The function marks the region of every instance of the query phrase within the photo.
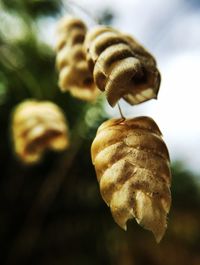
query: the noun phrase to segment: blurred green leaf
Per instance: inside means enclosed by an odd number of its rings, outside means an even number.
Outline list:
[[[51,15],[55,14],[60,11],[62,1],[60,0],[15,0],[1,0],[5,8],[12,10],[19,13],[23,10],[32,17],[34,18],[40,16]]]

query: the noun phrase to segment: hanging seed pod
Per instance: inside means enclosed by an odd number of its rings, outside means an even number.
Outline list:
[[[83,100],[90,101],[95,100],[99,93],[98,90],[94,84],[92,74],[90,73],[83,49],[83,44],[85,36],[87,29],[84,23],[80,20],[76,18],[72,17],[65,17],[58,23],[57,34],[58,37],[56,47],[57,52],[56,65],[59,72],[59,86],[62,91],[69,91],[73,96]]]
[[[67,148],[69,144],[68,137],[68,130],[65,118],[62,112],[59,107],[52,103],[47,101],[39,102],[33,100],[29,100],[22,103],[16,108],[13,114],[12,123],[12,129],[13,139],[16,155],[25,163],[35,163],[39,161],[46,150],[51,149],[57,151],[63,150]]]
[[[155,122],[150,117],[140,117],[132,119],[114,119],[107,121],[100,126],[91,148],[92,159],[96,172],[100,187],[101,194],[104,200],[110,208],[114,219],[119,226],[126,230],[126,224],[129,219],[135,218],[137,222],[145,228],[153,232],[158,243],[161,240],[165,232],[167,225],[166,219],[170,208],[171,200],[170,187],[171,177],[169,165],[169,156],[167,148],[161,137],[161,133]]]
[[[84,44],[84,48],[87,53],[86,57],[90,68],[93,72],[94,80],[98,88],[102,91],[106,91],[107,100],[111,106],[114,106],[122,96],[126,101],[132,105],[141,103],[150,99],[158,97],[157,96],[160,84],[160,74],[156,66],[156,63],[152,55],[149,53],[131,37],[123,34],[116,30],[105,26],[97,26],[88,32]]]

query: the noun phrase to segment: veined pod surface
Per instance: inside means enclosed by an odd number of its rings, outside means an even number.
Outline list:
[[[155,60],[151,54],[135,40],[130,36],[124,34],[110,27],[102,26],[96,26],[87,33],[84,45],[85,52],[87,53],[86,57],[91,71],[93,72],[94,80],[99,89],[106,92],[107,99],[110,105],[114,106],[120,98],[124,98],[130,105],[138,104],[153,98],[157,98],[157,96],[160,84],[160,74],[157,68]]]
[[[92,161],[95,167],[96,172],[100,187],[101,194],[104,200],[110,208],[114,219],[119,226],[126,230],[126,224],[129,219],[135,218],[137,222],[145,228],[153,232],[157,242],[161,240],[165,232],[167,225],[167,215],[169,211],[171,203],[171,195],[170,191],[171,179],[169,154],[157,124],[150,117],[139,117],[131,119],[112,119],[105,122],[99,127],[96,137],[93,142],[91,149]]]
[[[88,68],[85,54],[83,50],[83,44],[85,36],[87,29],[85,24],[79,19],[71,16],[68,16],[61,19],[58,24],[57,31],[57,38],[56,49],[57,53],[56,62],[56,66],[59,72],[59,86],[62,91],[69,91],[73,96],[83,100],[90,101],[95,100],[99,93],[97,88],[94,83],[92,75]]]
[[[63,150],[67,148],[69,144],[68,129],[64,115],[59,107],[53,103],[46,101],[40,102],[33,100],[29,100],[19,104],[14,111],[12,119],[12,134],[16,155],[20,158],[22,162],[29,164],[38,162],[41,158],[45,151],[50,149],[52,150],[59,151]]]

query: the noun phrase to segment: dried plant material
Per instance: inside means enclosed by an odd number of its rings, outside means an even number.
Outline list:
[[[114,119],[107,121],[100,126],[91,148],[92,159],[96,172],[100,187],[101,194],[104,200],[110,208],[114,219],[119,226],[126,230],[126,224],[129,219],[135,218],[137,222],[145,228],[153,232],[158,243],[161,240],[165,232],[167,225],[167,215],[169,211],[171,202],[170,186],[171,180],[171,175],[169,165],[169,156],[167,148],[161,137],[161,133],[155,122],[150,117],[139,117],[132,119]]]
[[[68,139],[68,130],[65,119],[64,115],[59,107],[52,103],[47,101],[39,102],[31,100],[22,103],[16,108],[13,114],[12,125],[12,131],[15,151],[19,158],[25,163],[33,163],[38,162],[41,158],[44,152],[49,149],[57,151],[63,150],[67,148],[69,144]]]
[[[69,91],[73,96],[83,100],[91,101],[95,100],[99,93],[97,88],[94,83],[92,75],[88,68],[88,66],[85,55],[83,51],[83,44],[85,36],[87,29],[84,23],[80,20],[76,18],[72,17],[63,17],[59,23],[57,29],[57,41],[56,48],[57,52],[56,65],[59,72],[59,86],[62,91]]]
[[[99,89],[106,92],[107,99],[110,105],[114,106],[120,98],[124,98],[129,104],[137,104],[157,97],[160,84],[160,74],[156,66],[156,62],[151,54],[146,51],[143,47],[130,36],[124,34],[110,27],[102,26],[97,26],[88,32],[84,43],[84,47],[87,54],[86,56],[89,66],[93,73],[95,83]]]

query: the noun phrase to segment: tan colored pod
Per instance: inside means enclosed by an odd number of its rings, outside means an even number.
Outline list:
[[[131,37],[109,27],[103,26],[98,26],[88,31],[84,44],[84,48],[87,53],[86,59],[87,58],[89,66],[93,73],[95,83],[99,89],[106,92],[107,99],[110,105],[114,106],[121,97],[131,104],[137,104],[157,97],[160,84],[160,74],[156,66],[156,63],[152,55],[145,50],[142,46]]]
[[[58,22],[56,32],[57,36],[58,36],[56,44],[56,50],[58,51],[63,48],[66,44],[71,46],[75,43],[83,43],[84,39],[85,39],[85,35],[87,31],[87,28],[83,21],[75,17],[71,16],[65,16]]]
[[[63,150],[67,148],[69,144],[68,134],[68,130],[66,122],[64,115],[59,107],[53,103],[46,101],[40,102],[32,100],[28,100],[18,105],[13,114],[12,123],[12,128],[13,140],[16,153],[21,160],[25,163],[35,163],[39,161],[46,150],[50,149],[58,151]]]
[[[57,30],[57,40],[56,47],[57,53],[56,62],[56,66],[59,72],[59,86],[62,91],[69,91],[74,96],[82,100],[91,101],[95,100],[99,93],[97,88],[94,83],[92,75],[88,68],[85,54],[83,50],[83,44],[85,36],[87,30],[86,26],[80,19],[76,18],[70,16],[62,18],[58,25]]]
[[[126,224],[129,219],[135,218],[137,222],[145,228],[153,232],[158,243],[161,240],[165,232],[167,225],[167,215],[169,211],[171,203],[170,185],[171,181],[171,176],[169,164],[169,154],[166,146],[162,139],[160,130],[154,121],[148,117],[140,117],[132,119],[112,119],[105,122],[99,127],[96,137],[93,142],[91,149],[92,161],[95,167],[96,172],[100,187],[101,194],[104,200],[110,208],[114,219],[119,226],[126,230]]]

